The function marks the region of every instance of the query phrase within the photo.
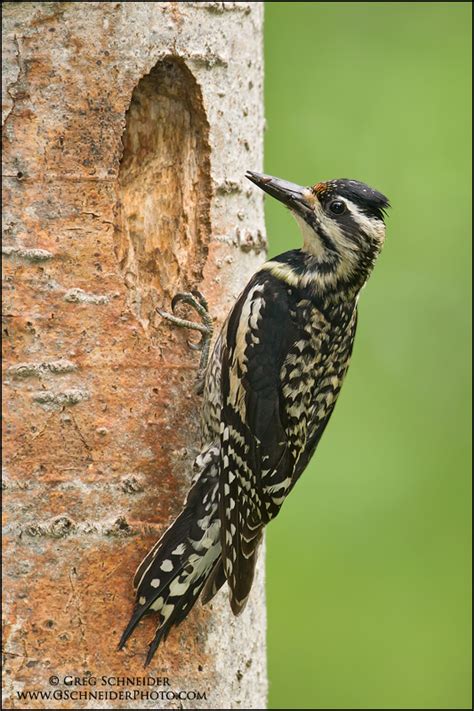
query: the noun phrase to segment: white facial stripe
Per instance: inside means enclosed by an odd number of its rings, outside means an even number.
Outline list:
[[[313,199],[314,205],[313,209],[317,220],[334,244],[334,246],[338,253],[345,252],[348,246],[346,238],[337,221],[330,218],[324,211],[318,199]],[[297,213],[292,211],[301,231],[303,239],[303,247],[304,251],[318,258],[321,258],[327,255],[327,249],[316,230],[312,227]]]
[[[348,244],[348,240],[336,219],[334,219],[327,215],[320,204],[315,206],[315,214],[330,238],[336,247],[339,253],[345,252],[348,247],[351,248]]]
[[[336,219],[327,215],[319,203],[315,207],[315,213],[327,234],[332,241],[339,255],[340,259],[335,271],[337,277],[350,277],[357,266],[359,256],[357,246],[347,238]]]
[[[383,241],[385,236],[385,226],[382,220],[380,220],[375,217],[371,218],[364,214],[351,200],[344,198],[344,200],[354,219],[364,232],[370,237],[376,238],[379,241]],[[340,198],[342,202],[342,198]]]

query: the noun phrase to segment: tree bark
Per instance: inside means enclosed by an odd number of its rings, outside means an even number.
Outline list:
[[[262,3],[234,2],[4,3],[4,308],[5,506],[5,707],[16,708],[265,708],[266,693],[265,618],[262,553],[248,608],[240,618],[233,619],[224,590],[205,608],[199,604],[159,650],[146,672],[142,664],[157,621],[150,617],[141,624],[124,651],[117,651],[118,640],[133,606],[132,576],[144,554],[178,513],[192,477],[191,465],[199,440],[199,397],[192,393],[199,357],[187,348],[186,335],[163,323],[156,313],[178,291],[198,287],[208,299],[217,328],[265,252],[262,199],[244,180],[245,169],[262,169]],[[55,692],[49,699],[20,698],[18,692]]]

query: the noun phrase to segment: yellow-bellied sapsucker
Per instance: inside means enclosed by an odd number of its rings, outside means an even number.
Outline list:
[[[323,182],[307,188],[249,171],[247,177],[266,192],[287,205],[302,228],[303,248],[286,252],[265,263],[247,285],[231,311],[217,339],[205,371],[203,391],[202,449],[195,463],[197,473],[182,512],[138,567],[134,582],[138,594],[134,611],[120,643],[122,647],[143,615],[155,610],[160,621],[146,659],[148,664],[161,640],[188,614],[200,594],[203,603],[209,601],[227,580],[233,613],[239,614],[246,604],[253,581],[258,548],[265,525],[274,518],[312,456],[333,411],[349,362],[356,328],[358,294],[369,276],[385,237],[384,212],[388,205],[387,197],[358,181],[343,179]],[[193,305],[205,322],[197,325],[162,312],[170,321],[205,332],[210,324],[202,297],[196,293],[175,296],[172,310],[179,300]],[[204,354],[208,345],[203,337]]]

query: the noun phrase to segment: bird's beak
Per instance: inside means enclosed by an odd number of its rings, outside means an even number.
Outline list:
[[[311,197],[312,193],[308,188],[274,177],[249,171],[246,171],[246,177],[252,182],[264,191],[284,204],[298,214],[307,219],[309,213],[312,213]]]

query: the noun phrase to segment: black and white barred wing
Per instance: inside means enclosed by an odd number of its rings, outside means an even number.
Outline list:
[[[295,337],[295,325],[289,316],[287,288],[267,273],[261,272],[251,281],[234,308],[228,321],[222,353],[222,405],[220,443],[220,503],[222,560],[225,574],[231,590],[231,607],[237,615],[244,607],[253,581],[257,549],[261,540],[263,527],[276,513],[271,493],[278,497],[281,483],[292,469],[291,455],[287,445],[287,434],[282,424],[280,408],[281,397],[280,374],[282,364]]]

